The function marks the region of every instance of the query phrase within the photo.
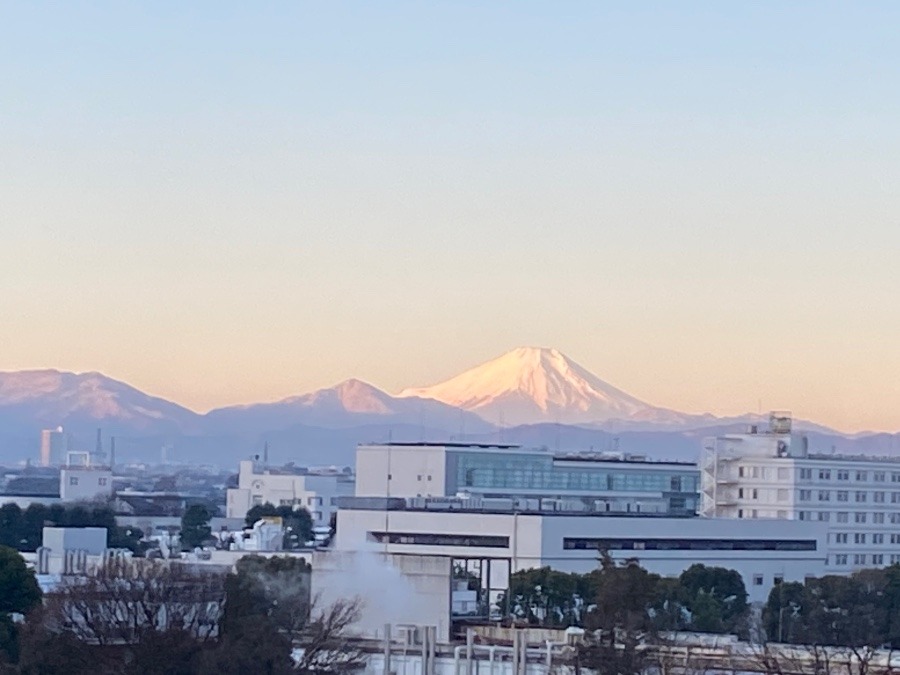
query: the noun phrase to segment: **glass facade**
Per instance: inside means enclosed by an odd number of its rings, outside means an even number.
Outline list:
[[[470,491],[495,495],[520,495],[525,494],[555,496],[601,497],[614,493],[652,493],[670,498],[669,506],[674,510],[696,510],[699,496],[699,471],[690,465],[640,462],[629,463],[620,461],[572,461],[558,459],[549,454],[458,452],[451,461],[448,473],[450,493]]]

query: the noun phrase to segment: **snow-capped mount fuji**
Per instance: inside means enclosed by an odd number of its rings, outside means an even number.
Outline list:
[[[399,395],[434,399],[474,413],[495,424],[516,425],[549,422],[568,424],[595,424],[618,420],[628,420],[650,424],[685,424],[694,416],[653,406],[607,383],[557,350],[552,348],[520,347],[446,381],[429,387],[406,389]]]

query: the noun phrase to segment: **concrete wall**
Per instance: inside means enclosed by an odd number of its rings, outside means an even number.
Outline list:
[[[362,445],[357,448],[356,459],[356,496],[403,497],[430,496],[445,496],[446,478],[446,449],[440,446],[418,446]]]
[[[312,595],[316,606],[320,611],[337,601],[359,598],[362,604],[362,616],[352,632],[361,637],[378,638],[383,636],[384,625],[388,623],[396,625],[407,624],[437,626],[438,641],[448,641],[450,637],[451,573],[450,559],[441,557],[393,555],[370,551],[315,551],[312,558]]]
[[[107,532],[106,528],[87,527],[83,528],[71,527],[44,527],[42,545],[57,555],[69,550],[84,550],[89,555],[101,555],[107,547]]]
[[[63,467],[60,472],[60,497],[62,501],[94,500],[99,498],[106,499],[112,496],[112,473],[109,469],[91,468]]]

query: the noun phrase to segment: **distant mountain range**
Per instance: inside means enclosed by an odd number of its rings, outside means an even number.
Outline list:
[[[106,438],[116,435],[119,460],[156,461],[162,446],[169,446],[168,455],[182,461],[230,466],[240,458],[259,452],[263,443],[269,442],[271,461],[304,464],[351,464],[356,443],[392,440],[439,440],[502,441],[564,449],[618,450],[669,459],[696,459],[700,437],[761,422],[760,415],[748,415],[726,419],[685,413],[650,405],[607,383],[555,349],[521,347],[444,382],[428,387],[407,389],[395,396],[354,378],[328,388],[274,402],[227,407],[200,414],[95,372],[81,374],[44,370],[0,373],[0,462],[37,456],[40,429],[62,426],[71,434],[77,449],[93,449],[96,429],[101,427]],[[813,447],[826,451],[900,454],[898,437],[885,434],[847,437],[825,427],[798,421],[797,426],[813,433]]]

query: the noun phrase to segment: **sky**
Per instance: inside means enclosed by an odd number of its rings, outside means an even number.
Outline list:
[[[327,2],[0,2],[0,371],[48,367],[101,372],[200,411],[224,404],[272,400],[359,377],[390,391],[433,383],[520,345],[554,346],[614,385],[654,404],[692,412],[729,414],[777,408],[846,430],[900,430],[900,87],[900,4],[885,2]]]

